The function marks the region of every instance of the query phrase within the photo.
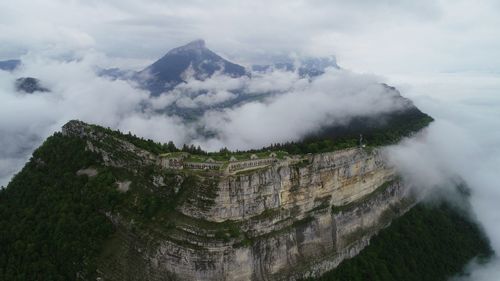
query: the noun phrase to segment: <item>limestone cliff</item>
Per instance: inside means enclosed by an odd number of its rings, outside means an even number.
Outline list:
[[[393,219],[408,210],[415,203],[408,189],[398,180],[377,149],[353,148],[334,152],[288,157],[282,160],[270,161],[265,165],[239,171],[178,169],[166,169],[160,157],[124,139],[80,122],[70,122],[62,130],[66,136],[84,138],[87,142],[87,149],[100,155],[104,166],[126,170],[132,175],[127,180],[132,186],[123,191],[137,202],[141,192],[152,192],[173,206],[163,217],[159,214],[149,221],[138,222],[133,210],[125,208],[106,213],[116,226],[117,232],[103,251],[98,272],[102,280],[292,280],[319,275],[336,267],[342,260],[353,257],[369,244],[370,238]],[[143,173],[146,166],[150,172]]]

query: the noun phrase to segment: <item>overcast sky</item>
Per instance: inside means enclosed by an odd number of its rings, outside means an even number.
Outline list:
[[[254,61],[270,55],[293,53],[323,55],[335,54],[342,66],[360,71],[382,74],[412,72],[499,71],[500,57],[497,51],[500,47],[500,2],[494,0],[486,1],[436,0],[387,0],[377,1],[365,0],[343,1],[328,0],[304,1],[285,0],[281,1],[151,1],[117,0],[104,1],[92,0],[73,1],[55,0],[18,0],[0,2],[0,58],[11,58],[30,52],[44,52],[60,55],[77,55],[90,49],[104,53],[113,58],[132,59],[129,63],[137,67],[159,57],[169,49],[197,38],[204,38],[212,49],[240,62]],[[123,64],[125,60],[107,62],[111,64]]]
[[[331,0],[293,1],[192,1],[84,0],[80,1],[18,0],[0,2],[0,60],[23,57],[28,66],[16,74],[0,73],[0,185],[6,183],[13,173],[17,172],[34,148],[68,119],[77,117],[126,130],[134,127],[137,134],[158,139],[173,136],[177,142],[193,132],[176,119],[138,113],[136,109],[139,103],[159,104],[173,102],[170,98],[150,99],[145,92],[132,88],[127,83],[100,79],[91,71],[94,65],[139,69],[160,57],[170,49],[198,38],[205,39],[209,48],[233,61],[243,64],[266,61],[277,56],[311,55],[316,56],[335,55],[340,66],[350,71],[331,73],[319,83],[303,86],[303,81],[288,74],[276,73],[261,80],[271,79],[271,83],[219,80],[213,80],[218,91],[203,99],[183,101],[185,106],[231,97],[223,86],[231,87],[231,83],[242,83],[250,87],[279,87],[290,90],[290,95],[269,105],[256,104],[206,118],[215,124],[227,119],[227,135],[234,134],[248,142],[250,138],[241,129],[251,117],[270,108],[278,112],[283,108],[301,109],[299,105],[286,103],[294,100],[297,93],[306,90],[316,90],[314,106],[329,104],[324,90],[335,86],[336,77],[350,77],[351,83],[342,86],[338,94],[360,86],[365,93],[371,93],[375,81],[385,81],[398,87],[404,96],[410,97],[421,109],[436,118],[436,122],[420,138],[411,140],[391,149],[392,160],[399,165],[401,172],[417,184],[437,187],[458,176],[462,177],[473,190],[472,201],[475,214],[484,227],[496,250],[500,250],[500,192],[498,167],[500,163],[500,1],[424,0],[339,1]],[[21,96],[13,92],[12,82],[17,75],[34,75],[52,86],[53,93],[42,96]],[[494,262],[478,270],[472,263],[472,280],[498,280],[498,263]],[[258,114],[259,121],[287,119],[284,111],[281,119],[265,114]],[[237,137],[225,142],[240,145]],[[317,123],[321,115],[308,120]],[[275,131],[289,137],[290,132]],[[319,107],[326,112],[333,108]],[[272,136],[264,141],[276,141]],[[199,87],[196,82],[187,86]]]

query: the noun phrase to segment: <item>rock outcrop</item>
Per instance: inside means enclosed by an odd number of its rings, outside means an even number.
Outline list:
[[[415,203],[411,194],[385,163],[379,151],[359,148],[294,157],[293,161],[288,160],[271,162],[266,166],[234,173],[210,170],[164,169],[161,158],[118,137],[107,134],[81,122],[74,121],[67,124],[62,131],[66,135],[87,139],[87,148],[101,155],[103,165],[127,169],[139,175],[141,166],[155,166],[149,189],[168,193],[175,197],[175,207],[169,215],[168,224],[150,222],[139,225],[126,213],[114,212],[106,213],[118,229],[117,234],[111,239],[100,260],[98,270],[101,280],[293,280],[317,276],[336,267],[343,260],[353,257],[369,244],[370,238],[380,230],[390,224],[391,220],[407,211]],[[131,182],[131,188],[121,192],[135,192],[139,183]],[[113,149],[118,150],[111,153],[106,143],[113,144]],[[120,159],[114,159],[112,155],[129,155]]]

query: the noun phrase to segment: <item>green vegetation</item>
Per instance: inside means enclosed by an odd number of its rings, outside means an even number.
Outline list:
[[[363,144],[369,147],[373,147],[392,144],[396,143],[405,137],[408,137],[429,125],[433,120],[432,118],[416,108],[411,108],[404,111],[382,115],[376,118],[362,117],[356,118],[352,120],[345,126],[334,126],[326,127],[317,133],[307,136],[304,140],[297,142],[291,142],[280,144],[274,144],[262,150],[278,150],[285,151],[291,154],[301,154],[326,152],[355,147],[359,145],[360,133],[363,137]]]
[[[176,207],[184,203],[193,204],[203,209],[211,205],[217,193],[217,185],[215,180],[209,177],[200,177],[196,173],[172,171],[165,171],[153,165],[142,166],[136,171],[114,167],[105,167],[100,164],[100,156],[85,150],[86,140],[57,133],[47,139],[43,145],[35,151],[32,158],[19,174],[15,176],[7,188],[0,190],[0,280],[75,280],[77,275],[89,280],[95,279],[96,259],[105,244],[115,231],[114,227],[104,214],[108,212],[119,213],[129,221],[135,221],[130,226],[133,232],[147,235],[147,233],[161,233],[165,235],[176,231],[176,225],[183,225],[187,219],[176,212]],[[239,236],[239,228],[231,222],[209,224],[208,231],[225,240]],[[99,170],[95,177],[77,176],[77,171],[89,167]],[[129,192],[117,191],[116,181],[131,181]],[[164,185],[156,186],[152,184],[152,178],[159,175],[163,176]],[[114,154],[122,153],[117,147],[110,146],[105,149]],[[202,224],[205,222],[191,219],[190,223]]]
[[[327,196],[320,198],[315,199],[315,204],[319,203],[317,206],[307,212],[313,212],[325,209],[329,207],[330,205],[330,203],[331,195],[327,195]]]
[[[443,202],[440,206],[428,206],[420,204],[402,217],[395,220],[389,228],[383,230],[371,241],[370,245],[357,256],[341,263],[338,268],[325,274],[320,278],[310,280],[327,281],[339,280],[358,281],[372,281],[427,280],[431,281],[438,280],[446,280],[450,277],[460,272],[470,259],[477,256],[481,259],[485,259],[491,255],[492,251],[487,240],[478,227],[463,215]]]
[[[105,128],[97,125],[90,125],[93,131],[104,133],[109,136],[113,136],[122,139],[131,143],[138,147],[153,153],[158,154],[171,152],[175,152],[179,151],[179,150],[172,141],[167,142],[169,143],[162,144],[154,141],[150,139],[144,139],[130,133],[124,134],[117,130],[113,130],[109,128]]]
[[[235,174],[235,175],[242,176],[254,174],[258,172],[264,171],[268,169],[265,167],[250,167],[252,168],[247,168],[243,170],[237,171]],[[239,178],[238,179],[239,181]]]
[[[309,160],[307,159],[303,159],[298,162],[292,165],[298,169],[306,167],[310,164],[311,164]]]
[[[145,140],[130,133],[126,134],[99,126],[91,125],[93,129],[126,140],[139,147],[158,155],[166,153],[186,152],[191,154],[187,161],[202,162],[210,158],[216,161],[228,161],[232,157],[241,160],[248,160],[252,154],[256,154],[259,158],[269,157],[269,152],[275,152],[278,159],[282,159],[289,154],[293,155],[334,151],[358,146],[360,134],[363,135],[363,143],[369,147],[374,147],[396,143],[403,138],[411,135],[429,125],[434,119],[414,107],[405,110],[381,115],[376,118],[364,117],[355,118],[344,126],[337,125],[323,128],[318,132],[308,136],[301,141],[272,144],[267,147],[245,151],[233,151],[223,148],[217,152],[205,152],[199,146],[185,145],[181,148],[177,148],[172,141],[162,144],[149,139]]]
[[[357,145],[357,137],[328,138],[318,141],[307,140],[302,143],[276,145],[259,150],[230,152],[226,149],[213,153],[204,152],[199,147],[185,146],[179,149],[171,142],[162,144],[91,124],[90,129],[105,135],[101,142],[93,144],[106,150],[113,158],[134,163],[133,168],[102,167],[99,156],[86,150],[86,140],[57,133],[47,139],[43,145],[35,151],[32,158],[19,174],[15,176],[6,189],[0,190],[0,280],[75,280],[79,276],[85,279],[95,280],[96,259],[106,243],[117,232],[106,217],[105,213],[121,214],[131,224],[123,227],[130,227],[132,232],[147,235],[153,233],[172,240],[178,239],[183,235],[168,235],[183,232],[178,228],[188,225],[206,225],[207,234],[225,241],[231,239],[242,240],[242,245],[249,245],[253,240],[241,232],[236,222],[211,223],[182,216],[176,209],[180,204],[190,204],[204,210],[212,205],[217,194],[217,183],[210,175],[192,171],[165,171],[153,165],[144,165],[137,155],[120,148],[117,138],[127,141],[138,147],[156,154],[187,152],[201,159],[210,157],[217,161],[226,161],[233,156],[238,159],[249,159],[251,154],[256,154],[261,158],[268,157],[273,150],[280,159],[289,154],[317,152]],[[391,128],[380,140],[388,139],[390,134],[398,137],[417,129],[424,121],[418,126],[411,122]],[[77,176],[77,171],[89,167],[99,170],[95,177]],[[119,192],[116,187],[116,181],[126,181],[131,183],[128,192]],[[300,226],[311,222],[312,216],[295,222],[292,226]],[[162,176],[164,184],[154,185],[152,178]],[[320,203],[317,210],[323,209],[325,205]],[[304,161],[297,166],[308,164]],[[263,213],[267,217],[273,213]]]
[[[76,274],[91,277],[95,267],[92,259],[102,247],[104,240],[114,231],[112,226],[102,213],[111,209],[117,204],[119,195],[113,186],[114,178],[110,173],[101,173],[90,180],[85,176],[76,176],[76,170],[95,164],[96,156],[84,150],[85,142],[79,139],[64,137],[58,133],[46,140],[42,146],[35,151],[31,160],[20,173],[16,175],[8,187],[0,192],[0,280],[75,280]]]

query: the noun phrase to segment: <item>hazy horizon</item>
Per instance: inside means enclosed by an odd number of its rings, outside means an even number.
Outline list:
[[[337,120],[368,111],[372,114],[397,107],[383,102],[372,108],[381,90],[373,86],[383,81],[396,88],[436,121],[419,136],[389,149],[392,160],[398,165],[401,173],[416,186],[438,188],[460,177],[472,190],[471,201],[474,212],[496,251],[500,251],[500,186],[500,127],[500,3],[496,1],[323,1],[213,1],[209,2],[189,1],[36,1],[20,0],[0,3],[0,60],[21,58],[26,65],[12,73],[0,71],[0,185],[6,185],[13,174],[19,171],[36,147],[49,135],[70,119],[79,118],[160,141],[173,140],[179,144],[189,139],[210,149],[226,146],[233,148],[249,148],[272,142],[301,136],[328,120]],[[176,89],[180,93],[187,87],[209,89],[211,94],[204,98],[184,100],[182,95],[156,98],[124,81],[112,81],[97,76],[93,70],[96,66],[139,70],[163,56],[168,50],[199,38],[205,39],[208,48],[232,61],[246,66],[282,58],[335,56],[342,70],[329,70],[322,79],[306,81],[295,74],[275,71],[251,81],[215,76],[203,83],[194,80]],[[138,107],[145,104],[153,109],[173,102],[193,106],[232,98],[229,91],[233,87],[245,87],[250,94],[253,89],[278,90],[286,94],[268,103],[256,103],[206,115],[203,125],[213,129],[218,127],[223,138],[210,140],[192,138],[196,130],[177,119],[139,111]],[[11,84],[19,76],[34,76],[54,90],[49,95],[18,95]],[[497,257],[483,267],[471,263],[469,280],[497,280],[500,273]],[[268,131],[259,132],[256,122],[273,124]],[[311,92],[311,99],[300,99],[302,92]],[[295,128],[283,126],[291,120]],[[309,108],[319,109],[310,113]]]

